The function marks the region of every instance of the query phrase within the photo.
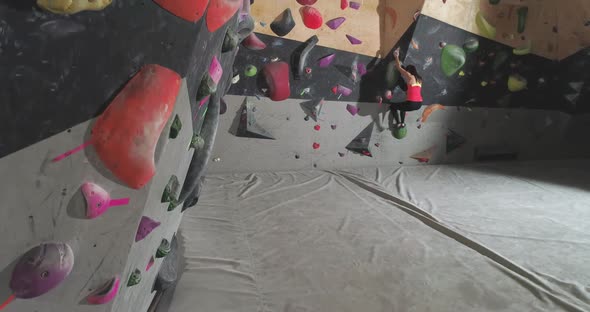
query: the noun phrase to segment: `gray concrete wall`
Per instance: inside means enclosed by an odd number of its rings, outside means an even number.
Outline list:
[[[256,118],[259,124],[275,136],[276,141],[236,137],[234,133],[244,96],[228,96],[224,98],[228,105],[228,112],[221,116],[217,138],[212,155],[213,161],[206,170],[210,173],[216,173],[313,169],[315,164],[317,169],[364,167],[388,165],[418,165],[418,161],[409,157],[434,145],[438,147],[430,164],[451,163],[464,163],[473,161],[474,147],[486,145],[509,145],[518,149],[520,158],[524,160],[541,159],[556,159],[589,156],[588,149],[572,137],[571,125],[576,123],[570,115],[554,111],[455,107],[448,107],[443,111],[435,111],[419,130],[417,120],[422,112],[410,112],[406,120],[409,132],[404,140],[395,140],[388,128],[389,113],[384,105],[380,106],[375,103],[352,103],[361,108],[359,115],[353,117],[345,108],[348,103],[326,101],[318,122],[304,120],[305,115],[300,106],[301,100],[290,99],[280,102],[273,102],[265,98],[250,97],[256,108]],[[374,119],[383,121],[383,131],[373,133],[380,147],[373,147],[373,158],[354,154],[346,150],[345,146]],[[447,129],[452,129],[467,138],[467,144],[447,155],[445,151]],[[314,150],[311,145],[315,142],[320,143],[320,149]],[[316,123],[321,126],[320,132],[313,129]],[[551,126],[545,127],[546,120],[551,121]],[[330,128],[332,124],[338,125],[335,131]],[[587,129],[589,125],[576,124]],[[345,153],[344,157],[339,156],[338,152]],[[295,155],[301,156],[296,160]]]
[[[101,165],[91,147],[56,163],[51,162],[52,158],[84,142],[93,120],[89,120],[61,133],[0,159],[0,174],[2,181],[0,192],[0,220],[3,220],[0,232],[0,299],[5,300],[10,295],[7,287],[10,273],[15,261],[30,248],[46,241],[60,241],[68,243],[73,249],[75,256],[75,263],[72,273],[65,282],[46,294],[37,298],[26,300],[17,299],[4,310],[8,312],[41,311],[118,311],[146,311],[154,295],[151,290],[162,260],[158,258],[149,272],[144,271],[150,256],[154,255],[162,238],[171,239],[179,224],[181,216],[181,206],[171,212],[167,212],[167,204],[160,203],[161,195],[171,175],[175,174],[182,185],[194,149],[188,149],[192,134],[192,121],[186,81],[184,80],[172,115],[162,134],[157,151],[157,172],[149,184],[139,190],[130,189],[116,181]],[[93,182],[105,188],[113,198],[130,197],[130,205],[114,207],[98,218],[91,220],[76,218],[74,211],[84,208],[84,201],[79,189],[83,182]],[[121,274],[121,288],[119,294],[111,303],[100,306],[91,306],[84,304],[85,296],[116,274]],[[142,241],[135,243],[134,238],[140,218],[144,215],[158,221],[162,224]],[[175,139],[168,139],[170,124],[177,113],[181,119],[183,126],[179,136]],[[136,267],[142,272],[142,283],[132,287],[126,287],[128,277]]]

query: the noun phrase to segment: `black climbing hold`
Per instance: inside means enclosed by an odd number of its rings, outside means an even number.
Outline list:
[[[300,156],[296,154],[295,157],[295,159],[300,159]]]
[[[232,28],[228,28],[222,46],[222,51],[223,53],[234,50],[237,47],[239,39],[238,35]]]
[[[291,10],[288,8],[280,14],[270,25],[271,30],[278,36],[282,37],[288,34],[295,26],[295,22],[292,15]]]
[[[318,37],[315,35],[310,37],[307,41],[292,54],[293,63],[298,65],[291,67],[294,68],[294,80],[300,80],[304,74],[305,70],[305,64],[307,63],[307,59],[311,50],[316,46],[319,41]]]
[[[178,245],[176,237],[174,236],[170,244],[170,250],[167,256],[163,261],[154,284],[154,290],[160,292],[165,290],[175,283],[178,278],[178,273],[180,266],[179,267],[180,262],[178,256]]]
[[[203,77],[198,90],[197,95],[197,101],[199,101],[212,94],[216,92],[217,88],[217,83],[214,82],[212,78],[209,74],[205,74],[205,76]]]
[[[466,139],[465,138],[454,131],[450,129],[449,128],[449,133],[447,134],[446,145],[446,153],[448,154],[453,151],[457,149],[466,143]]]
[[[374,123],[370,123],[367,127],[356,136],[346,147],[347,150],[367,156],[372,157],[372,154],[370,149],[372,145],[371,140],[373,135]]]
[[[240,21],[238,25],[238,29],[237,33],[238,33],[239,42],[241,42],[247,38],[253,31],[255,26],[254,24],[254,20],[251,15],[247,15],[245,18]]]
[[[177,137],[180,132],[182,128],[182,124],[178,115],[175,115],[175,116],[170,129],[169,138],[173,139],[177,138]]]
[[[271,135],[256,122],[255,117],[253,110],[254,106],[249,101],[247,96],[244,101],[241,114],[237,131],[235,136],[241,137],[276,140]]]
[[[309,121],[310,117],[309,116],[305,116],[304,119],[305,121]]]
[[[324,97],[320,99],[315,99],[307,101],[300,103],[300,105],[307,117],[311,117],[313,120],[317,122],[317,118],[319,115],[321,111],[323,104]]]
[[[220,99],[220,110],[219,114],[221,115],[225,114],[227,110],[227,106],[226,102],[225,102],[222,97],[222,99]]]

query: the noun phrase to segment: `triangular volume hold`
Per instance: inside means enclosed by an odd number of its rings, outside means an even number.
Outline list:
[[[310,117],[315,121],[317,122],[319,114],[321,113],[321,110],[324,102],[324,98],[320,98],[322,99],[316,99],[300,103],[301,108],[302,108],[306,115]]]
[[[372,157],[371,149],[372,143],[371,144],[373,133],[374,123],[370,123],[367,127],[356,136],[346,147],[350,151],[361,154],[367,156]]]
[[[276,140],[272,135],[271,135],[256,122],[253,103],[252,105],[248,98],[245,98],[241,113],[238,127],[237,131],[236,136],[241,137]]]
[[[424,151],[418,153],[411,156],[411,158],[415,159],[422,163],[425,163],[429,162],[432,157],[435,150],[436,150],[436,146],[433,146],[428,149]]]
[[[205,12],[207,6],[210,0],[154,0],[154,2],[164,9],[168,11],[172,14],[180,18],[192,23],[196,22],[202,18]]]
[[[450,129],[447,135],[446,144],[446,152],[447,154],[459,148],[466,143],[466,139],[465,138],[454,131]]]

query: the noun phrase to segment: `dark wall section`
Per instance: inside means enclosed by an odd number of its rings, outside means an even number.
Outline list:
[[[560,96],[557,101],[560,106],[564,107],[570,112],[579,114],[586,113],[590,113],[590,81],[590,46],[565,59],[560,62],[558,74],[559,80],[556,86]]]
[[[275,57],[290,64],[291,70],[290,79],[291,93],[290,98],[305,99],[323,97],[327,100],[361,102],[374,102],[377,95],[383,94],[384,76],[380,74],[371,73],[371,71],[384,72],[386,64],[380,59],[325,47],[321,46],[321,41],[310,52],[306,65],[312,69],[311,75],[305,76],[296,81],[293,76],[293,70],[298,64],[292,60],[293,54],[302,49],[306,43],[261,34],[257,34],[259,38],[267,44],[267,48],[259,51],[254,51],[241,47],[235,62],[235,72],[241,76],[239,82],[233,85],[228,94],[253,96],[257,95],[261,96],[265,94],[261,89],[265,87],[260,73],[264,65],[270,62]],[[351,66],[356,57],[370,72],[355,83],[351,79]],[[321,58],[334,52],[336,56],[331,66],[325,68],[320,68],[317,61]],[[332,88],[339,84],[353,90],[350,96],[339,96],[331,92]],[[246,77],[244,71],[248,65],[255,65],[259,71],[258,77]],[[409,40],[413,29],[412,25],[396,46],[407,47],[403,42]],[[309,94],[302,94],[302,90],[310,88]]]
[[[155,63],[175,70],[183,77],[187,76],[192,102],[202,75],[206,72],[212,56],[220,53],[220,49],[228,24],[235,24],[236,17],[213,34],[206,30],[204,18],[195,24],[179,19],[148,0],[116,1],[101,12],[83,12],[70,16],[64,16],[48,13],[36,8],[35,1],[0,1],[0,104],[0,157],[16,151],[100,114],[114,96],[143,64]],[[227,72],[231,72],[232,54],[223,60]],[[194,109],[196,103],[191,103]]]
[[[558,63],[541,57],[530,54],[519,56],[514,54],[512,48],[465,31],[430,17],[422,15],[419,19],[404,64],[415,64],[420,74],[424,79],[424,104],[438,103],[450,106],[492,107],[567,110],[557,99],[557,91],[554,87],[558,79],[556,75]],[[467,53],[465,65],[453,75],[449,77],[444,74],[441,68],[442,45],[447,44],[452,44],[462,47],[466,40],[476,38],[480,46],[475,52]],[[514,73],[527,79],[527,88],[517,92],[510,92],[507,85],[508,77]]]

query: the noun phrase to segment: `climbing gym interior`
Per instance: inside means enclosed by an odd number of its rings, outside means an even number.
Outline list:
[[[0,312],[325,312],[590,311],[590,0],[0,0]]]

